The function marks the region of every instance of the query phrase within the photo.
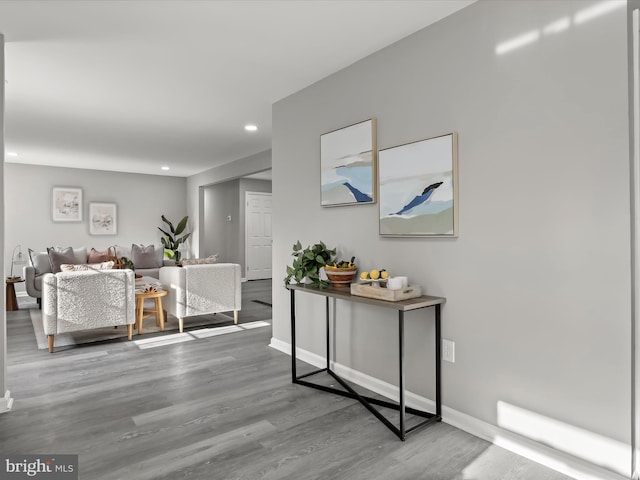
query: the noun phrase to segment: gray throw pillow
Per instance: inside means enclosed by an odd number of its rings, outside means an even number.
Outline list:
[[[136,269],[152,269],[158,267],[157,262],[155,256],[155,248],[153,244],[148,246],[132,244],[131,251],[131,259],[133,262]]]
[[[51,273],[51,265],[48,253],[46,252],[36,252],[30,249],[29,250],[31,263],[35,270],[35,276],[41,275],[45,273]]]
[[[64,249],[58,251],[54,248],[47,248],[47,250],[51,267],[51,273],[57,273],[61,271],[60,265],[64,264],[76,264],[77,260],[72,247],[68,247]]]

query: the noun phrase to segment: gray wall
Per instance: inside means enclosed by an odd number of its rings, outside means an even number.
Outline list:
[[[219,254],[222,261],[235,263],[239,263],[242,267],[243,277],[245,276],[246,255],[245,248],[245,196],[246,192],[271,192],[271,181],[267,181],[242,178],[203,187],[204,203],[204,211],[203,234],[201,238],[200,250],[202,258],[213,254]],[[231,221],[226,220],[231,215]]]
[[[218,254],[222,262],[240,263],[238,219],[239,215],[238,193],[239,189],[239,179],[210,186],[204,188],[204,213],[205,221],[203,226],[204,234],[202,238],[203,242],[200,247],[201,257]],[[231,221],[227,221],[227,216],[231,216]]]
[[[386,267],[393,274],[405,274],[431,294],[448,298],[443,311],[443,336],[456,342],[456,364],[443,364],[443,402],[447,407],[492,425],[504,426],[498,412],[500,401],[627,444],[630,440],[630,336],[629,147],[626,9],[620,8],[578,25],[573,15],[595,2],[481,1],[273,105],[274,279],[283,278],[296,239],[307,245],[322,239],[346,258],[356,254],[360,268]],[[459,133],[459,239],[378,237],[378,205],[321,209],[319,194],[319,135],[376,116],[380,149],[453,131]],[[368,306],[351,306],[338,302],[337,362],[384,381],[396,384],[395,323],[389,313]],[[407,324],[408,390],[433,400],[432,382],[433,328],[430,315],[409,314]],[[299,329],[299,347],[323,356],[323,300],[297,295],[298,315],[312,318]],[[572,26],[563,32],[541,35],[536,42],[503,55],[495,54],[496,44],[546,26],[560,18],[569,18]],[[273,333],[275,341],[290,342],[288,295],[279,281],[273,284]]]
[[[162,213],[175,223],[186,214],[186,178],[40,166],[6,163],[5,168],[5,185],[6,207],[5,212],[6,244],[5,255],[6,269],[10,268],[12,251],[16,245],[20,244],[25,255],[28,247],[42,252],[49,246],[83,246],[105,249],[114,244],[127,245],[133,243],[158,244],[162,235],[156,228],[162,225],[161,218]],[[83,188],[83,221],[78,223],[56,223],[52,221],[51,208],[51,196],[53,186],[73,186]],[[89,234],[88,211],[90,202],[113,202],[117,204],[117,236],[93,236]]]
[[[3,161],[0,167],[0,221],[0,251],[4,251],[5,238],[4,237],[5,228],[4,223],[4,138],[4,95],[5,77],[4,73],[5,69],[4,54],[4,36],[0,33],[0,149],[3,153]],[[8,389],[7,378],[7,359],[6,350],[7,346],[6,335],[6,304],[6,296],[3,305],[3,310],[0,322],[0,399],[0,412],[6,409],[5,393]],[[0,257],[0,267],[4,270],[5,259]]]
[[[191,255],[195,257],[202,256],[200,252],[200,245],[206,243],[204,239],[205,233],[203,226],[205,221],[204,194],[204,187],[236,179],[251,174],[271,169],[271,150],[263,152],[228,163],[187,178],[187,209],[192,221],[193,237],[191,244]]]

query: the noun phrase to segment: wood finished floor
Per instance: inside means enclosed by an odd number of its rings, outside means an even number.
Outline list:
[[[290,384],[290,357],[268,347],[272,328],[260,328],[140,351],[132,342],[119,340],[72,347],[52,354],[37,348],[28,311],[7,312],[9,388],[15,400],[13,410],[0,416],[0,451],[4,454],[78,454],[81,480],[135,480],[182,479],[201,480],[269,479],[456,480],[505,479],[565,480],[565,476],[492,445],[444,423],[416,432],[402,443],[356,401]],[[256,281],[243,284],[243,307],[241,313],[249,321],[271,319],[271,308],[251,300],[270,302],[271,281]]]

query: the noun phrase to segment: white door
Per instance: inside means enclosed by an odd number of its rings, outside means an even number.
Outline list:
[[[272,232],[271,228],[272,212],[272,197],[271,193],[246,192],[246,210],[245,214],[246,232],[246,280],[267,279],[272,277]]]

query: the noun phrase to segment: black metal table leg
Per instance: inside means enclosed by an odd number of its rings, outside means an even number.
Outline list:
[[[332,370],[330,357],[331,341],[330,312],[329,295],[326,295],[325,309],[326,331],[326,367],[298,376],[296,365],[296,339],[295,298],[294,291],[297,287],[289,287],[291,291],[291,331],[292,383],[305,386],[357,400],[373,414],[390,430],[400,439],[404,441],[407,434],[425,426],[439,422],[441,418],[441,395],[440,391],[441,383],[441,340],[440,303],[417,307],[424,308],[431,306],[436,306],[435,314],[436,388],[436,413],[431,413],[406,406],[405,377],[404,310],[398,310],[399,374],[399,399],[398,403],[388,401],[359,394],[343,379]],[[326,371],[344,390],[307,381],[306,378]],[[374,405],[391,409],[399,412],[399,427],[390,422]],[[407,429],[406,422],[406,413],[423,418],[420,422]],[[445,300],[438,297],[424,297],[433,298],[438,301]],[[334,318],[336,306],[334,297]]]
[[[439,418],[442,414],[441,409],[441,342],[442,344],[441,335],[440,305],[439,304],[435,306],[435,363],[436,369],[435,376],[436,376],[435,380],[436,386],[435,385],[436,405],[436,414]]]
[[[403,442],[405,439],[405,386],[404,363],[404,312],[399,310],[398,315],[399,355],[399,437]]]
[[[329,297],[326,297],[326,369],[329,370],[330,368],[330,328]]]
[[[295,316],[295,290],[291,289],[290,292],[290,305],[291,311],[290,315],[291,323],[291,350],[292,372],[292,383],[296,383],[297,376],[296,367],[296,342],[295,325],[296,321]]]

